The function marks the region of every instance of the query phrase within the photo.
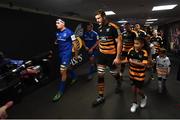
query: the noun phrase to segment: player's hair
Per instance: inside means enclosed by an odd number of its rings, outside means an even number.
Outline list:
[[[165,54],[167,50],[164,48],[160,48],[159,51],[160,53]]]
[[[101,17],[106,17],[105,11],[101,9],[100,9],[96,11],[95,15],[101,15]]]
[[[123,25],[132,25],[128,22],[127,22]]]
[[[136,37],[135,40],[142,42],[140,43],[145,43],[145,40],[141,37]]]
[[[143,49],[145,49],[148,53],[149,55],[150,53],[150,49],[149,45],[147,41],[144,37],[136,37],[135,41],[136,40],[137,40],[141,42],[143,45],[144,43]]]
[[[93,23],[90,22],[86,25],[89,26],[93,27]]]

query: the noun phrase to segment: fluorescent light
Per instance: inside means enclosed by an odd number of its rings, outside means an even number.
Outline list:
[[[115,15],[116,13],[112,11],[105,11],[105,13],[107,16],[110,15]]]
[[[172,4],[174,5],[169,5],[155,6],[153,7],[152,11],[156,11],[165,10],[169,10],[174,8],[178,5],[176,4]]]
[[[151,24],[155,22],[153,22],[145,22],[145,24]]]
[[[145,24],[144,26],[151,26],[149,24]]]
[[[129,22],[125,20],[121,20],[116,22],[120,23],[124,23]]]
[[[150,22],[153,21],[157,21],[159,19],[147,19],[146,21]]]

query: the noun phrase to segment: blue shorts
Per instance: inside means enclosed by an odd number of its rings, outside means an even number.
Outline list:
[[[96,57],[98,53],[95,49],[92,53],[91,53],[88,52],[89,59],[91,57]]]
[[[59,52],[59,59],[60,65],[64,65],[68,67],[70,64],[72,57],[72,51],[62,51],[64,52]]]

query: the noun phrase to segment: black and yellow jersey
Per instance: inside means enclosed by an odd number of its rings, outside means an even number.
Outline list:
[[[134,45],[134,41],[136,37],[138,37],[137,33],[133,30],[129,31],[125,31],[122,33],[123,45],[123,50],[122,51],[128,52],[130,48],[131,49]]]
[[[151,53],[154,54],[159,54],[159,50],[162,46],[163,48],[163,42],[161,37],[159,36],[155,37],[151,37],[150,41]],[[154,59],[155,59],[155,58],[154,57]]]
[[[143,38],[145,38],[147,36],[146,32],[140,29],[139,31],[136,31],[138,35],[138,37]]]
[[[163,41],[161,37],[160,36],[154,37],[155,36],[151,37],[150,42],[151,43],[159,47],[163,47]]]
[[[121,35],[120,31],[118,26],[113,23],[110,22],[105,25],[101,26],[98,28],[99,42],[99,51],[104,54],[116,54],[117,52],[117,44],[115,39],[120,35]]]
[[[129,75],[131,80],[134,80],[141,81],[145,80],[145,73],[146,67],[144,66],[139,66],[134,64],[130,62],[129,65],[130,63],[129,70]],[[129,50],[127,60],[131,59],[134,60],[135,60],[144,64],[148,64],[148,55],[147,51],[143,49],[143,50],[137,52],[134,48],[134,47]]]

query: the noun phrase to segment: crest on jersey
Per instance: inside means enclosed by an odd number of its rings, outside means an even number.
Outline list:
[[[66,37],[67,35],[67,33],[65,33],[64,32],[63,37]]]

